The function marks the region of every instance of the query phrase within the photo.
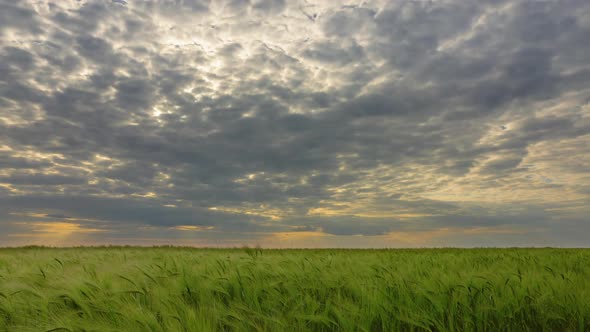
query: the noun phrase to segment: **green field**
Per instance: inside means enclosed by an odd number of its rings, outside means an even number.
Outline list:
[[[0,331],[399,331],[590,331],[590,249],[432,249],[400,250],[282,250],[107,247],[59,249],[43,248],[0,249]]]

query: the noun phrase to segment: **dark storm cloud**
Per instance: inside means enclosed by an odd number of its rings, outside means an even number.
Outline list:
[[[49,216],[56,219],[87,219],[109,224],[114,227],[127,224],[167,227],[184,225],[189,226],[213,226],[220,230],[250,232],[262,228],[256,224],[261,218],[187,207],[174,208],[160,205],[155,202],[147,202],[132,198],[120,199],[93,197],[54,196],[31,196],[26,199],[19,197],[4,198],[0,200],[0,204],[4,211],[22,211],[26,212],[35,211],[43,211],[47,212],[44,217]],[[30,198],[35,198],[35,202],[31,202]],[[68,211],[67,217],[62,213]]]
[[[589,200],[587,159],[574,157],[588,154],[589,110],[587,36],[590,31],[590,8],[584,1],[389,2],[369,1],[362,4],[267,1],[85,1],[0,3],[0,205],[13,213],[0,216],[0,230],[14,233],[17,213],[67,220],[99,220],[110,236],[133,237],[133,229],[216,230],[218,239],[264,238],[278,232],[300,231],[339,236],[384,236],[397,232],[431,232],[448,228],[460,230],[501,227],[543,228],[549,237],[557,227],[548,221],[561,217],[581,220]]]
[[[37,169],[46,167],[52,165],[49,161],[41,161],[32,159],[17,157],[12,157],[8,155],[0,154],[0,168],[5,169]]]
[[[354,62],[358,62],[362,60],[363,56],[363,49],[358,44],[354,43],[350,45],[344,45],[327,42],[323,42],[321,43],[313,43],[304,53],[304,57],[322,63],[338,65],[345,65]]]
[[[384,218],[363,218],[352,216],[339,216],[341,217],[317,218],[307,218],[310,220],[298,220],[294,222],[299,222],[299,225],[294,228],[295,231],[318,231],[333,235],[361,235],[368,236],[383,235],[395,230],[403,229],[403,224],[400,225],[400,221]]]
[[[18,174],[9,176],[0,176],[0,183],[6,183],[16,185],[52,185],[75,184],[86,184],[86,178],[66,176],[56,175],[32,174],[20,173],[22,174]]]
[[[485,164],[482,170],[483,173],[487,173],[496,174],[500,173],[504,171],[510,171],[516,168],[522,161],[522,157],[514,156],[508,156],[503,158],[494,160]]]
[[[84,57],[86,59],[94,61],[101,65],[112,66],[117,64],[112,62],[113,55],[113,51],[111,45],[106,41],[100,38],[95,37],[88,35],[83,35],[76,38],[77,50],[80,56]]]
[[[286,5],[286,0],[254,0],[252,3],[252,8],[257,11],[259,11],[265,14],[279,14],[285,9]]]
[[[41,33],[41,30],[39,26],[39,18],[35,15],[35,11],[22,5],[22,3],[18,1],[14,2],[4,1],[0,5],[0,32],[5,33],[7,28],[13,28],[32,33],[33,34]]]
[[[4,65],[9,67],[13,66],[22,71],[27,71],[31,70],[34,66],[34,59],[31,53],[25,50],[19,48],[13,47],[6,47],[3,52],[2,61]]]

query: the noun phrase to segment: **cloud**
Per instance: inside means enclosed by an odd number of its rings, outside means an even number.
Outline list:
[[[159,243],[230,244],[259,241],[273,244],[285,234],[298,233],[300,245],[308,235],[316,246],[349,242],[352,246],[412,245],[411,238],[419,245],[470,245],[485,232],[491,245],[541,244],[579,245],[566,239],[585,221],[590,203],[589,176],[589,82],[586,37],[590,32],[589,7],[584,1],[488,1],[469,4],[457,1],[411,2],[366,1],[358,5],[336,2],[236,1],[91,1],[0,3],[0,208],[0,240],[26,244],[27,236],[46,222],[66,223],[67,239],[59,238],[65,245],[79,234],[92,243]],[[560,228],[556,220],[564,220],[572,227]],[[101,232],[82,232],[85,227]]]
[[[0,3],[0,16],[1,18],[0,31],[4,37],[8,29],[17,29],[34,35],[42,32],[39,26],[39,19],[35,14],[34,10],[25,6],[20,6],[19,2],[15,3],[8,2],[8,3]]]

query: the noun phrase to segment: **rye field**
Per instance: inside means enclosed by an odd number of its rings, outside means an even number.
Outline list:
[[[34,247],[0,249],[0,331],[334,331],[590,331],[590,249],[413,249],[389,250],[276,250],[247,248],[237,249],[204,249],[165,247],[148,248],[126,247],[80,248],[53,248]]]

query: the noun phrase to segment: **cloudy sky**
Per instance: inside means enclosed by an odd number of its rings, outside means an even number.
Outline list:
[[[0,246],[27,245],[170,244],[203,246],[332,247],[521,246],[590,246],[590,3],[586,0],[509,1],[277,0],[54,0],[0,0]]]

